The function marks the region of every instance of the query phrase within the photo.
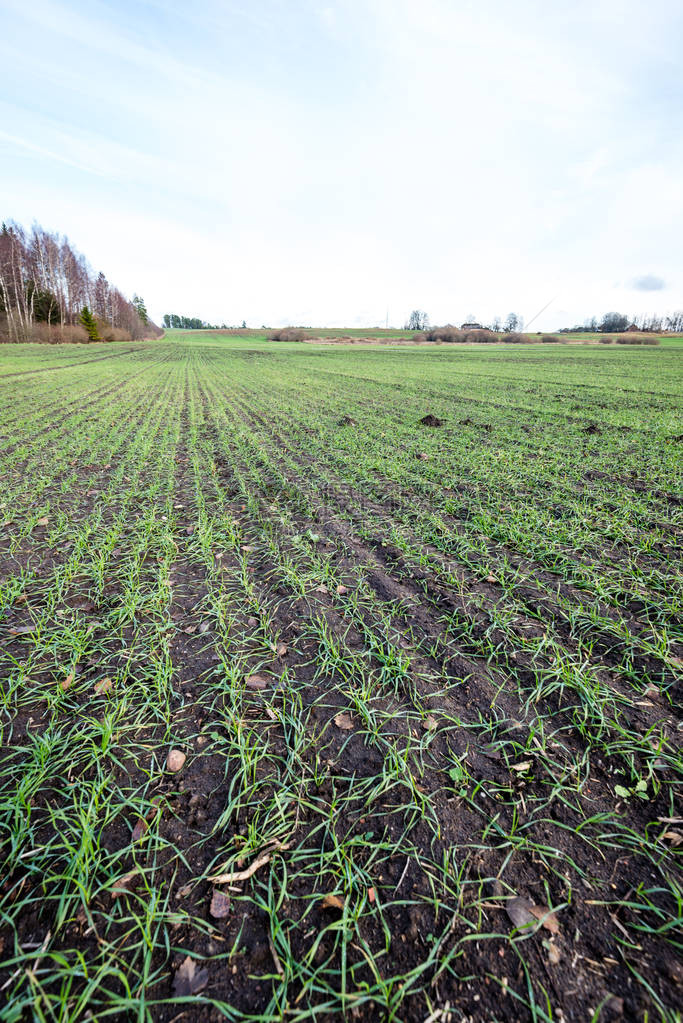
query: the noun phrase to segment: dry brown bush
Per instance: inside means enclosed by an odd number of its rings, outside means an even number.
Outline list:
[[[541,342],[546,343],[564,343],[562,339],[556,335],[550,334],[542,334],[540,338]]]
[[[305,339],[306,335],[304,330],[300,328],[290,328],[284,328],[270,332],[268,339],[272,341],[302,341]]]
[[[106,323],[98,321],[98,327],[101,338],[105,341],[116,342],[126,342],[132,340],[131,332],[123,328],[114,327]]]
[[[89,339],[86,330],[80,325],[67,325],[63,327],[53,327],[51,332],[50,343],[59,343],[84,344],[89,343]]]
[[[512,331],[513,332],[506,333],[502,335],[501,340],[506,343],[516,343],[518,344],[531,343],[530,339],[526,335]]]
[[[645,335],[638,335],[634,333],[629,335],[622,335],[616,338],[616,343],[622,345],[641,345],[656,346],[660,345],[660,339],[658,338]]]
[[[425,333],[425,339],[434,342],[442,342],[454,343],[461,342],[464,338],[463,332],[456,327],[450,325],[446,325],[442,327],[436,327],[431,329]]]
[[[499,340],[497,336],[493,331],[484,328],[477,328],[465,331],[463,340],[468,343],[493,343]]]

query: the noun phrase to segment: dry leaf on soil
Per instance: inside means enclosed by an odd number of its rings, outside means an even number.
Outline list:
[[[173,749],[169,751],[166,762],[166,767],[170,772],[175,773],[181,769],[185,763],[186,759],[186,754],[179,750]]]
[[[114,883],[111,889],[112,898],[116,898],[130,892],[134,887],[133,882],[139,872],[139,868],[135,868],[118,878]]]
[[[137,822],[132,833],[132,842],[135,843],[142,839],[148,829],[148,822],[143,818],[138,818]]]
[[[344,595],[348,592],[348,588],[344,585],[343,584],[339,584],[336,588],[336,592],[340,595]]]
[[[230,897],[218,889],[213,889],[212,897],[210,907],[210,915],[217,919],[222,919],[228,916],[230,912]]]
[[[546,929],[554,935],[560,932],[559,922],[555,913],[550,910],[546,905],[532,905],[530,911],[541,924]]]
[[[534,907],[530,900],[518,896],[507,901],[504,907],[515,928],[523,928],[527,931],[531,929],[528,925],[533,924],[535,929],[537,925],[537,919],[533,911]]]
[[[548,942],[548,960],[551,965],[556,965],[560,962],[561,958],[561,952],[558,946],[557,946],[552,942]]]
[[[345,906],[345,900],[340,896],[333,894],[326,894],[322,901],[323,908],[333,908],[343,910]]]
[[[329,593],[329,589],[328,588],[325,584],[322,584],[317,587],[316,586],[315,592],[324,593]]]
[[[287,655],[288,649],[285,644],[278,644],[276,652],[278,657],[283,657]]]
[[[47,516],[43,516],[37,520],[37,525],[41,526],[45,526],[47,525],[49,521],[49,517]]]
[[[257,674],[252,674],[247,677],[245,681],[247,688],[254,690],[262,690],[268,687],[268,680],[262,676]]]
[[[113,685],[112,679],[108,677],[101,680],[95,684],[94,690],[97,695],[101,695],[107,693],[112,689]]]
[[[354,727],[350,715],[346,712],[342,712],[335,715],[334,720],[335,725],[342,730],[350,730]]]
[[[66,677],[60,684],[60,688],[64,691],[68,690],[72,684],[75,678],[75,672],[70,672]]]
[[[197,969],[195,962],[189,955],[183,961],[178,969],[175,973],[173,983],[173,992],[176,997],[184,997],[197,994],[207,985],[209,977],[208,969]]]
[[[208,631],[210,627],[210,623],[207,621],[205,621],[200,624],[199,629],[199,633],[203,634],[207,632]]]
[[[437,725],[437,721],[432,715],[428,715],[422,722],[422,728],[425,730],[432,730],[436,729]]]

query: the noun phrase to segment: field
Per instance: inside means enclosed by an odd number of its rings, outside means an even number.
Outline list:
[[[667,1021],[680,1021],[683,817],[681,775],[683,345],[656,348],[483,346],[418,348],[301,346],[183,332],[157,342],[59,347],[7,346],[0,350],[0,606],[0,843],[0,1020],[263,1021]]]

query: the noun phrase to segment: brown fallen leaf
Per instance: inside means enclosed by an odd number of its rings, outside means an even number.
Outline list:
[[[200,991],[207,985],[209,977],[208,969],[197,969],[195,961],[188,955],[183,961],[175,973],[173,981],[173,992],[176,997],[185,997],[197,994]]]
[[[315,592],[324,593],[326,594],[330,592],[329,591],[328,587],[324,584],[322,584],[317,587],[316,586]]]
[[[15,636],[20,636],[29,635],[33,633],[37,630],[37,626],[34,624],[29,625],[12,627],[8,629],[9,634]]]
[[[345,907],[345,899],[335,894],[326,894],[322,901],[323,908],[335,908],[343,911]]]
[[[108,677],[101,680],[95,684],[94,688],[95,694],[100,695],[105,694],[111,690],[113,686],[112,678]]]
[[[348,589],[345,585],[341,584],[339,584],[336,588],[336,592],[340,595],[344,595],[348,593]]]
[[[75,678],[75,674],[72,670],[60,683],[60,688],[64,691],[68,690],[72,684]]]
[[[111,891],[112,898],[117,898],[123,895],[130,893],[134,887],[133,883],[139,872],[139,868],[136,867],[117,879],[112,886]]]
[[[552,965],[556,965],[560,962],[561,958],[561,952],[558,946],[555,945],[554,942],[548,942],[548,962]]]
[[[185,634],[191,635],[195,633],[197,631],[197,627],[196,625],[192,625],[187,627],[183,630]]]
[[[246,677],[245,684],[249,689],[256,690],[265,690],[268,686],[268,680],[262,676],[257,674],[253,674]]]
[[[559,934],[560,930],[558,918],[555,913],[550,910],[546,905],[532,905],[530,911],[537,920],[539,920],[542,926],[554,935]]]
[[[376,900],[376,895],[374,887],[367,888],[368,900],[372,905]]]
[[[515,928],[521,929],[522,927],[526,931],[533,929],[535,930],[538,925],[537,920],[533,912],[533,904],[528,899],[517,896],[507,901],[504,907]],[[534,924],[533,928],[528,925]]]
[[[268,718],[272,721],[278,721],[279,719],[277,714],[269,705],[266,709],[266,714]]]
[[[222,919],[228,916],[230,912],[230,906],[231,902],[230,897],[214,887],[210,907],[210,915],[217,919]]]
[[[276,652],[278,657],[285,657],[288,651],[288,647],[283,643],[282,643],[277,646]]]
[[[660,692],[659,687],[653,684],[649,684],[643,693],[643,696],[648,699],[655,699],[659,696]]]
[[[514,765],[510,765],[510,770],[514,771],[518,773],[522,773],[528,771],[532,766],[532,761],[524,761]]]
[[[132,842],[135,843],[142,839],[148,829],[148,822],[143,818],[138,818],[137,822],[132,833]]]
[[[437,725],[437,721],[432,715],[428,715],[422,722],[422,728],[425,730],[432,730],[436,729]]]
[[[173,773],[177,772],[184,766],[186,759],[186,753],[176,749],[171,749],[167,755],[166,766],[167,770]]]
[[[494,575],[490,574],[486,577],[486,581],[492,584],[494,584],[498,583],[498,580]]]
[[[660,836],[660,840],[665,840],[670,842],[672,846],[677,847],[683,842],[683,834],[674,830],[670,830],[665,832]]]
[[[354,728],[350,714],[346,712],[341,712],[334,716],[334,724],[342,730],[350,730]]]
[[[44,526],[48,525],[49,520],[49,516],[44,516],[38,519],[36,524],[40,526]]]
[[[210,627],[210,623],[208,621],[204,621],[200,624],[199,628],[199,632],[200,634],[204,634],[208,631]]]
[[[186,527],[185,532],[187,536],[192,536],[195,531],[195,526],[193,525],[188,525],[190,526]]]

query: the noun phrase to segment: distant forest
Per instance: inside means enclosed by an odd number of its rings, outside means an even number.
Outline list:
[[[197,317],[190,317],[166,313],[163,318],[163,326],[168,329],[210,330],[222,329],[226,330],[237,328],[231,327],[224,323],[220,325],[216,324],[212,324]],[[242,321],[241,327],[246,329],[246,322]]]
[[[162,332],[149,318],[143,299],[136,295],[130,301],[101,273],[95,273],[84,256],[74,249],[66,238],[36,225],[28,232],[18,224],[7,220],[0,229],[0,341],[9,342],[39,341],[52,343],[109,340],[121,341],[159,336]]]

